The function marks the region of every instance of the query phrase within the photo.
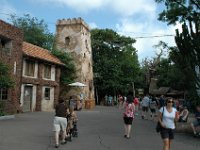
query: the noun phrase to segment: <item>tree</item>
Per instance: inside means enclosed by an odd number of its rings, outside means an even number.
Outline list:
[[[76,77],[75,74],[75,65],[73,61],[73,59],[69,53],[65,52],[64,52],[60,50],[53,49],[51,52],[52,52],[52,54],[59,58],[65,65],[61,70],[61,83],[64,85],[66,85],[74,81],[75,77]]]
[[[14,82],[10,76],[10,71],[9,73],[10,69],[9,66],[0,61],[0,89],[3,88],[9,88],[13,87],[14,83]]]
[[[199,24],[200,14],[200,1],[198,0],[154,0],[158,3],[161,3],[165,5],[165,10],[162,11],[159,15],[158,21],[159,20],[165,22],[166,22],[169,24],[174,24],[178,22],[182,23],[187,21],[192,22]]]
[[[112,30],[108,29],[95,29],[91,31],[92,46],[93,54],[93,68],[95,76],[94,82],[95,86],[96,87],[97,87],[100,95],[103,96],[106,94],[110,94],[114,95],[119,92],[126,92],[127,87],[128,83],[130,86],[134,80],[135,83],[137,78],[139,67],[138,59],[137,55],[136,50],[133,46],[135,42],[135,40],[129,37],[121,36]]]
[[[186,83],[185,80],[185,75],[180,71],[179,67],[178,67],[168,58],[162,58],[159,64],[156,69],[156,72],[158,76],[158,85],[159,87],[163,86],[170,87],[177,90],[183,90],[183,92],[186,88],[187,81]]]
[[[179,66],[181,71],[186,75],[187,75],[188,90],[193,92],[194,93],[195,89],[199,89],[200,87],[200,80],[196,73],[195,68],[196,66],[200,66],[200,29],[200,1],[198,0],[155,0],[156,2],[165,4],[166,8],[163,12],[159,14],[159,20],[166,22],[169,24],[175,24],[176,22],[183,23],[182,25],[182,29],[183,31],[181,32],[177,29],[176,32],[175,41],[178,47],[174,47],[170,48],[170,56],[173,61]],[[196,94],[192,94],[197,96],[197,91]]]
[[[45,20],[39,20],[35,17],[32,17],[28,14],[26,14],[22,17],[18,17],[12,14],[10,19],[14,26],[15,26],[23,30],[24,34],[24,40],[33,44],[44,48],[50,50],[52,49],[54,39],[54,35],[53,34],[49,32],[47,24],[43,21]]]

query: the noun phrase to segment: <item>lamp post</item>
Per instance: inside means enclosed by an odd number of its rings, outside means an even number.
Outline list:
[[[133,93],[133,97],[135,97],[135,89],[134,82],[132,82]]]

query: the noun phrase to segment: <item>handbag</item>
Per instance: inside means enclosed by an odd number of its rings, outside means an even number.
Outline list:
[[[160,133],[159,132],[161,131],[162,127],[159,121],[158,120],[156,127],[156,132]],[[163,108],[162,117],[161,121],[163,118],[164,110],[164,106]]]
[[[156,132],[160,133],[159,132],[161,131],[162,127],[159,121],[158,120],[156,127]]]

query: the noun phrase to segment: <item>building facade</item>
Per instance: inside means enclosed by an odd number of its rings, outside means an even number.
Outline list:
[[[0,62],[9,66],[10,70],[9,74],[14,82],[14,87],[7,89],[0,86],[0,107],[1,111],[7,113],[12,114],[23,111],[23,112],[32,111],[53,111],[55,103],[57,103],[59,97],[60,83],[60,73],[61,67],[65,66],[59,59],[53,55],[47,50],[29,43],[23,41],[23,31],[1,20],[0,21]]]
[[[93,73],[92,54],[91,43],[89,26],[80,18],[75,18],[73,19],[67,19],[59,20],[57,21],[56,30],[56,34],[55,47],[60,50],[62,50],[66,52],[69,52],[73,57],[75,61],[76,70],[77,82],[81,82],[87,85],[86,87],[80,89],[84,96],[85,99],[94,100],[94,96],[93,77]]]
[[[25,42],[23,42],[23,48],[22,46],[23,56],[23,63],[22,78],[21,93],[21,97],[20,102],[23,109],[23,112],[30,111],[51,111],[54,109],[54,105],[58,100],[59,96],[60,78],[60,68],[65,65],[58,59],[58,58],[53,55],[47,50],[29,43]]]
[[[0,100],[2,104],[3,102],[5,106],[4,111],[13,114],[11,113],[16,113],[19,107],[20,103],[20,93],[21,89],[20,87],[21,83],[22,69],[22,50],[23,34],[22,30],[19,29],[1,20],[0,21],[0,61],[2,61],[2,62],[10,67],[10,75],[13,80],[15,84],[13,88],[7,89],[0,88]]]

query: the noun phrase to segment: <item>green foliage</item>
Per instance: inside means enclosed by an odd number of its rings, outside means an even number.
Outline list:
[[[59,58],[65,65],[61,70],[61,83],[65,85],[70,83],[73,82],[76,76],[75,75],[75,67],[72,57],[68,54],[70,53],[64,52],[60,50],[53,49],[51,52],[52,52],[52,54]]]
[[[12,15],[10,19],[14,26],[15,26],[23,30],[24,34],[24,40],[33,44],[44,48],[49,50],[52,49],[54,39],[54,35],[53,34],[49,32],[47,24],[43,21],[45,20],[38,20],[37,18],[33,17],[32,17],[28,14],[26,14],[22,17],[18,17],[14,15]]]
[[[169,24],[174,24],[177,22],[185,22],[186,20],[195,21],[199,20],[200,18],[200,1],[198,0],[154,0],[158,3],[160,3],[164,4],[166,9],[162,11],[159,15],[159,16],[158,20],[166,22]]]
[[[10,76],[10,72],[9,74],[10,69],[8,65],[5,64],[0,61],[0,88],[8,88],[13,87],[14,83],[11,77]]]
[[[178,47],[174,47],[170,48],[170,57],[174,63],[178,66],[180,70],[184,75],[186,83],[186,89],[188,90],[190,98],[196,101],[199,101],[197,97],[199,97],[195,89],[199,89],[200,85],[200,80],[199,76],[197,76],[195,69],[196,66],[200,66],[200,28],[200,1],[198,0],[154,0],[159,3],[164,3],[166,7],[164,11],[163,12],[159,14],[159,20],[166,22],[169,24],[175,24],[176,22],[183,23],[182,26],[182,33],[177,30],[176,31],[176,35],[175,39],[177,46]]]
[[[93,69],[95,76],[94,83],[95,85],[101,93],[98,93],[102,95],[106,93],[115,94],[115,92],[124,92],[127,88],[127,84],[131,84],[132,82],[136,80],[138,73],[139,67],[138,58],[136,53],[136,49],[132,46],[135,42],[135,40],[129,37],[121,36],[112,30],[108,29],[95,29],[91,31],[92,46],[93,54]]]
[[[4,101],[0,101],[0,116],[5,116],[6,114],[4,108],[5,110],[5,102]]]
[[[189,32],[187,27],[184,23],[182,27],[184,32],[180,33],[177,31],[175,39],[176,41],[177,47],[171,48],[170,55],[171,58],[180,69],[180,70],[184,75],[186,83],[186,88],[190,95],[195,95],[194,92],[199,84],[200,83],[199,78],[196,73],[195,68],[196,65],[200,66],[200,45],[198,41],[200,41],[200,35],[198,34],[194,34]]]
[[[158,87],[167,86],[165,87],[170,87],[174,89],[181,90],[185,90],[185,89],[187,82],[185,82],[185,77],[184,73],[180,70],[178,66],[175,65],[177,64],[172,63],[170,59],[166,58],[162,58],[159,64],[156,69],[156,73],[158,74]]]

